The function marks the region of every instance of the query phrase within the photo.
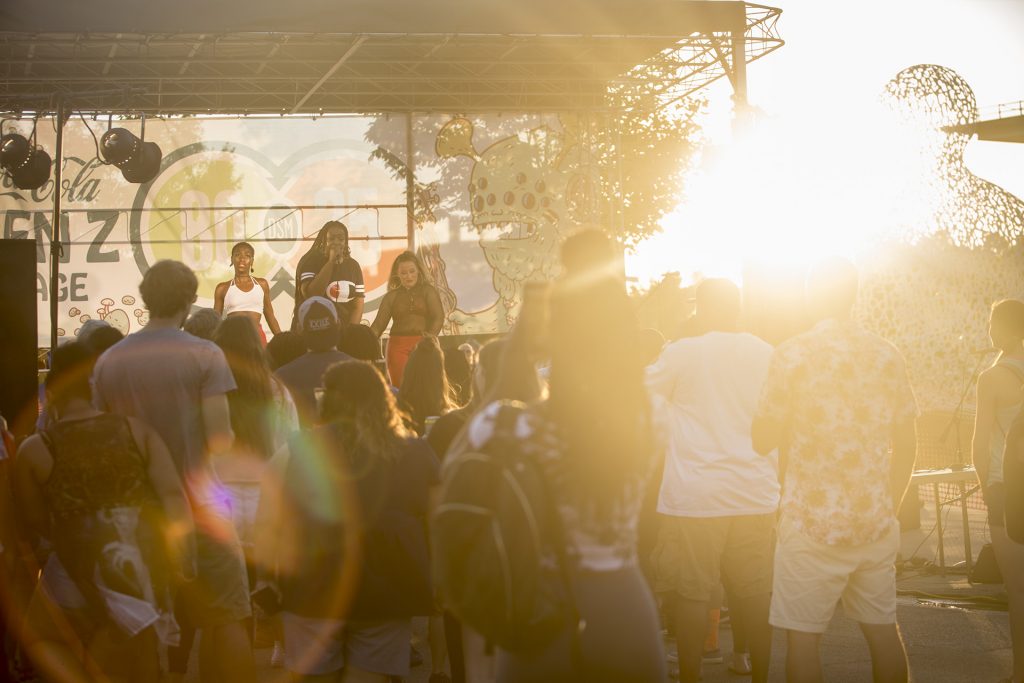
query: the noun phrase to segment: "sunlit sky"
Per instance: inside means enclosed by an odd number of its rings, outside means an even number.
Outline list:
[[[928,62],[952,68],[972,86],[980,109],[1024,99],[1024,0],[900,0],[841,3],[816,0],[779,0],[771,4],[784,10],[778,28],[786,46],[748,66],[749,102],[763,113],[754,128],[742,135],[732,133],[730,87],[724,79],[705,91],[709,103],[703,129],[710,144],[687,181],[687,199],[662,221],[663,233],[642,244],[636,254],[627,256],[627,273],[644,284],[666,272],[679,271],[687,282],[696,274],[740,278],[743,263],[758,259],[800,263],[834,252],[853,257],[871,241],[885,237],[886,225],[926,215],[928,206],[914,200],[891,196],[895,176],[914,173],[911,155],[898,156],[907,140],[887,138],[877,120],[879,96],[886,82],[905,67]],[[1024,198],[1024,144],[971,141],[965,160],[972,172]]]

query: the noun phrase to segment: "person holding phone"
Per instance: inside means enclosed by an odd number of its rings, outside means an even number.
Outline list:
[[[388,283],[388,291],[383,298],[371,328],[379,338],[390,321],[392,325],[387,347],[387,364],[390,378],[395,387],[401,387],[405,366],[413,350],[424,336],[436,336],[441,330],[444,320],[444,313],[439,294],[430,282],[424,267],[418,257],[412,251],[405,251],[397,257],[392,265]]]
[[[298,330],[298,310],[304,300],[313,296],[324,297],[334,302],[341,325],[357,324],[361,321],[365,296],[365,287],[360,265],[350,254],[348,228],[339,221],[328,221],[321,229],[309,251],[300,259],[296,273],[295,317],[293,317],[292,330]]]

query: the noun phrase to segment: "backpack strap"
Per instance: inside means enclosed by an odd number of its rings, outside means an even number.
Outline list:
[[[49,452],[53,461],[56,462],[57,458],[57,450],[55,441],[49,428],[39,431],[38,433],[44,445]]]

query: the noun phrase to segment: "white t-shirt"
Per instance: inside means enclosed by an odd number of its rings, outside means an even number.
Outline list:
[[[751,425],[773,350],[769,344],[748,333],[711,332],[698,337],[682,339],[667,346],[659,358],[647,371],[647,385],[650,392],[663,397],[667,402],[666,431],[667,452],[657,511],[671,516],[710,517],[774,513],[778,508],[780,487],[778,482],[776,453],[764,458],[752,449]]]

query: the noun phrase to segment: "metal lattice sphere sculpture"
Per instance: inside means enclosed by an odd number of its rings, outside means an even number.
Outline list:
[[[964,154],[971,138],[969,134],[951,131],[949,127],[973,124],[978,118],[976,98],[968,83],[953,70],[939,65],[921,64],[902,70],[886,85],[885,90],[890,105],[905,125],[915,130],[922,147],[918,152],[930,163],[930,176],[923,179],[929,195],[934,197],[935,210],[930,231],[947,236],[953,244],[1002,252],[1019,243],[1024,235],[1024,202],[1002,188],[973,174],[965,163]]]
[[[885,86],[886,93],[899,104],[898,108],[922,123],[937,127],[972,124],[977,119],[977,104],[973,91],[964,79],[952,69],[938,65],[920,64],[902,70]]]

